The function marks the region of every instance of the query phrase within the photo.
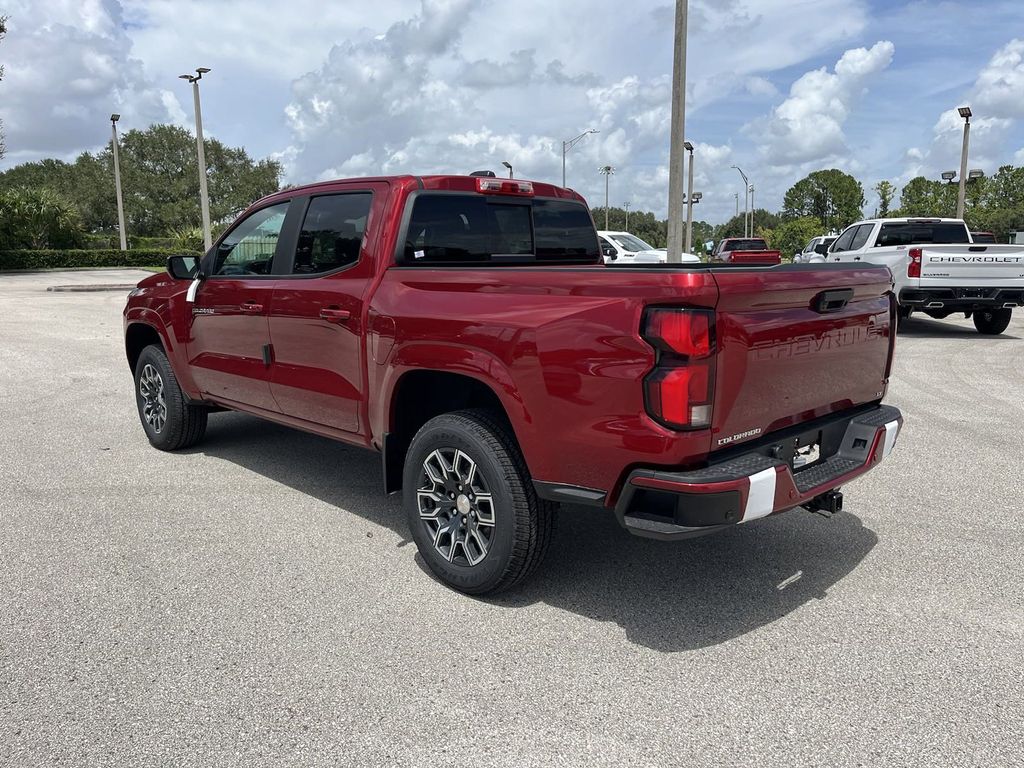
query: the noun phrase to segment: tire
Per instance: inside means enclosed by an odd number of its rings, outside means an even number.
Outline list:
[[[201,440],[207,427],[208,411],[202,406],[190,404],[181,389],[163,349],[157,345],[149,345],[143,349],[136,364],[135,377],[135,390],[139,417],[150,443],[159,450],[172,451],[192,446]]]
[[[403,500],[412,536],[425,563],[438,579],[455,590],[474,595],[492,594],[513,587],[532,573],[542,560],[552,537],[555,504],[538,499],[519,448],[507,425],[490,411],[466,410],[438,416],[426,423],[414,437],[406,455],[403,477]]]
[[[976,310],[973,315],[973,321],[978,332],[984,335],[997,335],[1003,333],[1008,326],[1011,318],[1012,312],[1011,308],[998,308],[996,309],[986,309]]]

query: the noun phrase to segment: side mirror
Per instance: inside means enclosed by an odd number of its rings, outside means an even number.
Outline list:
[[[602,247],[602,251],[604,256],[609,259],[613,260],[617,259],[617,252],[615,248],[606,245]]]
[[[190,255],[173,255],[168,258],[167,263],[167,271],[174,279],[183,280],[192,280],[198,277],[202,280],[202,276],[199,272],[199,257]]]

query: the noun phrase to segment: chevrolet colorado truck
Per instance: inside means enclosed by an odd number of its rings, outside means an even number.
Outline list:
[[[770,250],[764,238],[724,238],[717,245],[711,255],[711,260],[725,263],[742,264],[781,264],[781,252],[777,250]]]
[[[716,531],[802,506],[832,514],[842,506],[839,487],[871,469],[892,451],[903,420],[898,410],[883,404],[894,346],[895,303],[888,269],[860,264],[757,266],[651,264],[616,268],[604,266],[589,208],[575,192],[543,183],[467,176],[401,176],[328,182],[276,192],[247,209],[203,258],[172,256],[166,273],[147,277],[131,292],[124,312],[125,346],[142,427],[154,447],[174,451],[200,442],[211,413],[228,408],[380,452],[385,492],[400,492],[412,535],[428,567],[445,583],[466,593],[485,594],[517,584],[537,566],[549,545],[556,504],[566,501],[609,511],[630,533],[673,540]]]
[[[828,260],[834,262],[883,264],[892,270],[901,320],[917,310],[935,319],[943,319],[954,313],[962,313],[973,321],[978,332],[985,335],[1001,334],[1009,325],[1013,308],[1024,305],[1024,246],[975,242],[964,220],[936,218],[889,218],[860,221],[846,228],[829,248]]]

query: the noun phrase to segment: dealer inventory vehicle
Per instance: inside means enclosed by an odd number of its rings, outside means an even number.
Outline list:
[[[171,257],[167,273],[147,277],[130,295],[124,313],[126,352],[142,426],[154,447],[173,451],[199,442],[212,409],[234,409],[381,453],[384,491],[401,493],[413,538],[431,571],[453,588],[480,595],[515,585],[536,567],[549,544],[555,504],[565,501],[611,511],[631,533],[670,540],[716,531],[800,506],[835,513],[843,501],[838,488],[873,467],[892,451],[903,418],[884,404],[894,344],[895,303],[888,269],[864,265],[729,266],[700,264],[605,267],[591,216],[582,198],[571,190],[527,181],[458,176],[403,176],[327,182],[278,192],[245,211],[203,258]]]
[[[769,249],[767,242],[763,238],[749,237],[742,238],[723,238],[716,246],[710,257],[711,261],[736,264],[781,264],[781,251]]]
[[[606,263],[618,266],[629,264],[654,263],[662,263],[667,261],[667,250],[655,248],[633,234],[623,231],[603,231],[598,231],[598,235],[603,257]],[[700,258],[694,254],[683,253],[681,257],[683,263],[700,263]]]
[[[964,220],[944,218],[889,218],[859,221],[844,230],[829,249],[829,261],[843,263],[870,263],[886,265],[892,270],[901,318],[907,318],[916,310],[936,319],[943,319],[954,313],[962,313],[973,321],[978,331],[986,335],[1000,334],[1008,327],[1013,309],[1024,304],[1024,246],[975,243]]]

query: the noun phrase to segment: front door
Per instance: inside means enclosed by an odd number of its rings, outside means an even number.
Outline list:
[[[373,260],[387,185],[383,183],[362,183],[344,191],[312,197],[306,203],[295,251],[291,256],[291,274],[277,282],[269,321],[274,357],[270,390],[283,413],[312,423],[352,433],[362,433],[361,410],[364,386],[364,299],[376,270]]]
[[[238,223],[219,244],[203,267],[209,277],[198,287],[191,309],[192,325],[187,349],[194,379],[203,394],[217,400],[246,405],[270,411],[278,411],[269,386],[271,355],[268,319],[276,277],[274,269],[280,235],[290,203],[284,202],[257,210]]]

